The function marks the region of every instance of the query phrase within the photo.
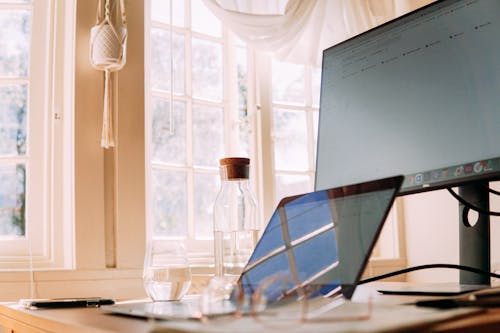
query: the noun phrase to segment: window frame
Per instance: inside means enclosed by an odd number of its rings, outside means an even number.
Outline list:
[[[259,201],[264,205],[262,215],[267,217],[263,220],[263,226],[271,216],[279,198],[276,198],[276,177],[281,174],[298,175],[309,175],[311,190],[313,189],[316,157],[315,141],[317,134],[314,130],[314,111],[319,117],[319,104],[315,105],[312,93],[312,77],[314,69],[312,65],[304,65],[304,86],[305,94],[304,104],[299,104],[278,102],[274,102],[272,96],[272,65],[274,60],[267,54],[257,52],[255,68],[259,69],[256,73],[257,91],[259,98],[257,109],[258,113],[259,132],[258,145],[261,149],[259,153],[262,160],[271,162],[262,162],[259,170],[261,189],[259,193]],[[273,110],[278,108],[301,111],[306,113],[307,125],[308,163],[308,169],[299,171],[281,170],[275,168],[274,155]],[[404,223],[404,208],[402,199],[397,198],[393,207],[389,214],[377,243],[367,266],[367,272],[384,272],[390,269],[394,270],[406,267],[406,259]]]
[[[0,240],[0,270],[64,269],[72,267],[73,263],[74,250],[72,233],[74,217],[73,208],[74,169],[73,154],[74,141],[73,134],[74,47],[75,1],[47,0],[34,0],[30,3],[2,4],[1,8],[32,9],[32,17],[28,78],[22,81],[28,84],[27,157],[1,159],[11,162],[24,161],[26,165],[26,210],[25,219],[26,227],[25,236],[13,237],[6,237]]]
[[[304,65],[305,70],[304,85],[304,105],[298,105],[276,102],[272,98],[272,58],[270,54],[247,47],[247,59],[248,117],[253,135],[250,142],[252,163],[251,176],[259,205],[259,216],[260,230],[263,230],[276,206],[276,174],[307,175],[309,178],[309,184],[312,190],[314,179],[316,152],[315,146],[314,113],[319,114],[319,105],[315,104],[312,91],[314,68],[309,65]],[[306,112],[307,122],[308,169],[300,171],[278,170],[274,169],[273,110],[281,107]],[[238,100],[229,96],[237,96],[234,90],[234,75],[228,68],[235,68],[234,37],[223,24],[223,39],[222,44],[224,49],[223,62],[229,66],[224,67],[224,92],[223,102],[216,105],[224,108],[225,122],[225,133],[230,133],[232,121],[227,111],[238,107]],[[398,237],[394,258],[372,258],[367,269],[377,269],[387,267],[403,267],[406,262],[404,248],[402,204],[400,203],[395,211],[390,215],[396,217],[396,225],[392,228],[397,232],[385,238]],[[147,239],[152,238],[151,225],[152,221],[151,194],[151,169],[149,165],[151,154],[151,131],[147,128],[151,126],[152,114],[148,89],[151,85],[148,81],[150,68],[146,65],[146,164],[146,194],[147,226]],[[187,241],[190,262],[195,274],[210,274],[213,263],[211,240],[199,240],[189,237]],[[192,98],[190,87],[191,53],[186,48],[185,75],[186,93],[187,99],[196,100]],[[190,30],[190,8],[186,5],[185,16],[185,39],[195,36],[217,41],[217,38],[204,36]],[[236,150],[231,145],[236,134],[224,135],[227,155]],[[149,19],[150,28],[146,27],[146,63],[150,60],[149,32],[152,25]],[[188,208],[189,232],[190,237],[194,235],[192,217],[193,213]],[[192,191],[193,181],[192,176],[197,170],[191,166],[188,183],[189,191]],[[217,173],[217,169],[207,168],[201,171],[212,174]],[[191,192],[188,198],[190,207],[195,203]],[[188,130],[187,146],[192,144],[189,135],[193,132]],[[174,95],[174,100],[181,100],[180,96]],[[174,25],[174,31],[181,29]],[[168,23],[164,26],[168,30]]]
[[[152,171],[158,169],[184,172],[187,177],[187,205],[188,235],[186,241],[186,246],[189,250],[190,263],[196,271],[199,268],[203,269],[213,265],[213,244],[211,239],[196,239],[194,220],[194,179],[196,174],[207,174],[219,177],[218,167],[212,167],[196,166],[193,160],[192,150],[193,144],[192,136],[193,130],[193,105],[200,105],[221,108],[223,113],[224,131],[223,139],[225,155],[234,155],[237,150],[235,145],[237,134],[231,130],[237,120],[233,111],[238,109],[238,99],[227,96],[237,96],[237,75],[235,51],[238,46],[235,35],[229,31],[221,23],[221,36],[217,37],[191,30],[191,0],[184,6],[184,27],[180,27],[174,24],[172,28],[174,33],[181,33],[184,37],[185,52],[184,73],[184,93],[180,95],[174,92],[173,97],[174,102],[183,102],[186,106],[186,149],[187,153],[185,166],[168,165],[168,163],[159,163],[152,160],[152,132],[151,128],[153,115],[152,104],[152,97],[163,96],[168,103],[170,92],[155,92],[150,81],[151,67],[148,62],[145,66],[145,83],[146,99],[145,103],[146,143],[146,201],[147,239],[151,239],[153,235],[152,230],[153,216],[152,201]],[[222,97],[221,102],[194,97],[191,82],[192,56],[192,39],[207,41],[220,45],[222,50],[223,73],[222,78]],[[145,51],[145,63],[151,60],[151,31],[155,28],[170,32],[170,24],[163,22],[154,22],[149,13],[146,14]],[[250,141],[250,158],[254,159],[254,146]],[[252,167],[251,178],[255,180],[254,175],[256,171]],[[252,123],[252,116],[247,117]]]

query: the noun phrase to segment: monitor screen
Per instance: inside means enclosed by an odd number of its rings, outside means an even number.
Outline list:
[[[436,2],[325,50],[323,56],[316,181],[316,190],[356,183],[401,174],[406,176],[401,192],[410,193],[451,186],[478,179],[499,179],[500,168],[500,0],[445,0]]]

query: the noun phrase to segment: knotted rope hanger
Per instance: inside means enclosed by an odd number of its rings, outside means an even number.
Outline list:
[[[105,0],[104,12],[102,6],[102,0],[99,0],[98,5],[96,19],[96,25],[91,29],[90,46],[90,58],[92,66],[96,69],[104,71],[105,75],[104,93],[103,122],[102,128],[101,147],[105,148],[114,147],[115,143],[113,129],[113,113],[111,77],[111,72],[118,71],[125,65],[126,61],[127,25],[124,2],[124,0],[119,0],[118,4],[120,13],[121,26],[114,24],[111,15],[110,4],[110,0]]]

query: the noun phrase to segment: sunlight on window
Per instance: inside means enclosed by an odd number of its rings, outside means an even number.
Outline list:
[[[238,125],[239,137],[239,156],[250,156],[250,138],[252,134],[251,124],[250,122],[248,106],[248,65],[247,48],[243,45],[241,41],[238,41],[236,54],[237,58],[237,70],[238,92],[238,116],[237,116],[239,127]]]
[[[31,11],[27,10],[7,10],[0,10],[0,76],[27,78],[28,73],[28,69],[31,28]]]
[[[273,61],[273,76],[272,80],[273,90],[272,89],[273,97],[273,102],[280,103],[288,103],[301,105],[305,105],[305,94],[304,71],[304,66],[290,63],[286,63],[277,61]]]
[[[228,130],[226,122],[228,117],[239,117],[241,121],[239,138],[242,142],[242,147],[248,151],[249,141],[245,136],[251,131],[243,125],[246,119],[247,61],[244,43],[239,45],[237,69],[234,68],[234,82],[224,76],[229,67],[223,61],[229,45],[222,37],[222,24],[210,13],[201,0],[183,1],[173,0],[174,31],[170,32],[170,2],[163,0],[151,0],[150,61],[150,84],[149,103],[151,140],[150,145],[152,214],[153,237],[182,238],[201,240],[212,239],[212,208],[219,186],[218,162],[226,153],[227,147],[225,141]],[[229,108],[224,95],[225,87],[229,82],[238,84],[239,96],[229,97],[235,101],[236,108]],[[173,61],[173,97],[171,93],[171,65]],[[190,20],[184,21],[185,13],[191,14]],[[174,101],[173,114],[170,106],[172,96]]]
[[[272,81],[273,103],[272,132],[274,159],[275,185],[275,202],[286,196],[294,195],[313,191],[318,119],[320,76],[320,68],[272,60]]]
[[[318,107],[319,107],[320,97],[321,74],[321,70],[318,66],[318,68],[314,68],[312,71],[312,84],[311,88],[312,92],[312,100],[313,106]]]
[[[6,8],[0,9],[0,144],[0,236],[24,236],[26,228],[25,216],[26,198],[26,169],[27,137],[29,60],[32,16],[31,9],[10,9]],[[25,3],[29,1],[9,1],[12,2]],[[16,83],[12,84],[12,78]]]
[[[317,149],[318,133],[319,115],[319,111],[313,111],[312,115],[313,121],[313,128],[314,146],[314,170],[315,168],[317,153]]]
[[[206,221],[207,216],[211,217],[213,213],[213,208],[214,200],[220,188],[220,179],[219,175],[209,174],[200,174],[195,175],[194,184],[196,189],[194,201],[195,201],[194,209],[195,229],[195,235],[196,239],[212,239],[213,235],[213,228],[212,223],[196,223],[196,221]]]
[[[172,237],[185,237],[187,234],[187,197],[186,193],[187,183],[186,175],[181,172],[177,172],[158,170],[154,170],[152,174],[152,184],[153,216],[155,223],[153,227],[153,232],[155,236]]]
[[[223,130],[224,126],[223,121],[223,109],[218,107],[214,107],[199,105],[195,104],[193,108],[193,160],[195,165],[200,166],[207,166],[218,167],[218,160],[224,155]]]
[[[3,184],[0,188],[0,236],[11,235],[24,235],[25,231],[25,225],[24,221],[25,209],[25,169],[24,165],[19,164],[17,165],[0,165],[0,184]]]
[[[173,0],[151,0],[151,16],[152,20],[166,24],[170,24],[170,5],[172,5],[173,11],[172,16],[173,26],[184,27],[185,25],[185,10],[183,1]]]
[[[174,102],[174,111],[172,120],[174,123],[172,128],[170,125],[170,104],[168,100],[154,96],[152,99],[152,139],[152,161],[159,162],[169,163],[177,165],[184,165],[187,159],[186,152],[186,118],[185,103],[179,102]]]
[[[192,30],[194,31],[218,37],[222,37],[222,26],[220,21],[207,9],[202,0],[192,0],[191,2],[192,22],[191,20]]]
[[[219,44],[195,38],[192,38],[192,71],[193,97],[209,100],[218,101],[222,101],[223,91],[223,85],[222,46]]]
[[[23,156],[26,152],[26,136],[27,126],[26,122],[27,114],[27,87],[26,83],[21,85],[8,85],[0,87],[0,155],[9,156]]]
[[[307,155],[308,148],[307,141],[307,126],[306,113],[302,111],[298,111],[282,109],[273,109],[273,129],[275,168],[281,170],[297,170],[306,171],[309,166]]]
[[[279,173],[276,177],[276,195],[275,204],[277,205],[280,200],[285,197],[295,194],[300,194],[310,192],[311,188],[310,177],[306,175],[291,175],[287,174],[279,175]]]
[[[166,92],[170,91],[171,81],[170,40],[170,33],[163,29],[153,28],[151,31],[151,66],[156,69],[151,74],[151,88],[157,90]],[[176,33],[172,33],[173,47],[173,55],[174,71],[173,75],[174,83],[174,91],[176,94],[180,94],[184,93],[185,81],[185,60],[184,35]]]

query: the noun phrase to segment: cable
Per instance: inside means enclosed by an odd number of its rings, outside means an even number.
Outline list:
[[[457,194],[457,193],[450,188],[447,188],[448,192],[457,200],[462,204],[468,208],[482,214],[484,214],[492,216],[500,216],[500,212],[490,211],[482,209],[470,203]],[[491,190],[489,191],[495,191],[493,190],[489,189]]]
[[[494,278],[500,278],[500,274],[494,273],[467,266],[451,264],[429,264],[425,265],[421,265],[407,268],[380,275],[364,279],[359,281],[358,285],[359,285],[398,275],[407,273],[418,270],[436,268],[442,268],[457,269],[466,271],[474,273],[481,275],[487,275]]]

